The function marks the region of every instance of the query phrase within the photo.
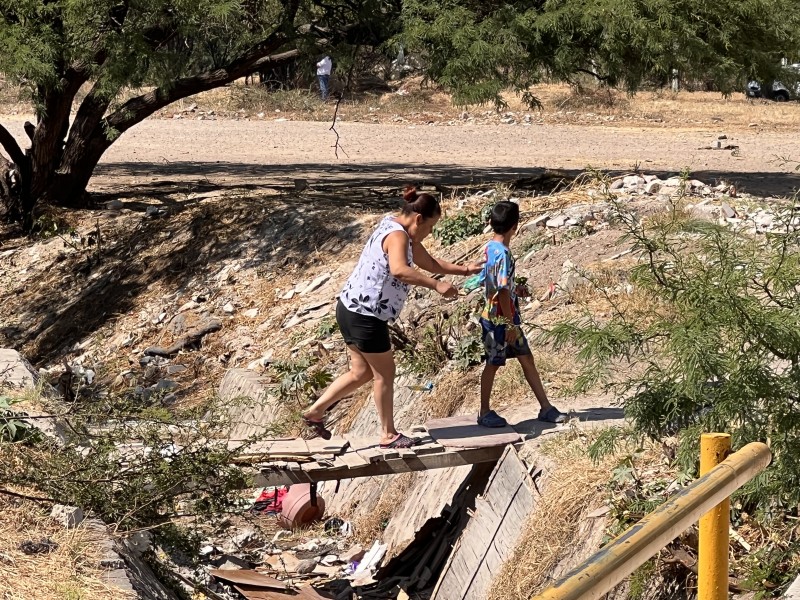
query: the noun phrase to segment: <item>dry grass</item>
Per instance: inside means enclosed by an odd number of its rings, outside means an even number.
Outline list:
[[[0,598],[7,600],[103,600],[110,598],[121,599],[129,597],[100,580],[102,571],[96,567],[100,558],[97,546],[88,542],[86,532],[82,529],[67,530],[53,522],[41,507],[31,502],[0,497],[0,510],[2,514],[0,521]],[[26,540],[38,540],[45,536],[58,544],[58,548],[51,553],[28,556],[19,549],[20,543]]]
[[[507,110],[518,115],[529,115],[533,123],[573,124],[607,126],[664,127],[690,129],[714,127],[730,132],[755,127],[761,130],[796,130],[800,125],[800,106],[797,102],[781,103],[747,99],[743,93],[736,93],[727,99],[717,92],[674,92],[667,90],[642,91],[632,96],[621,90],[611,90],[589,83],[578,88],[563,84],[541,84],[531,90],[541,102],[542,110],[530,110],[515,94],[505,94],[507,107],[498,112],[488,105],[464,107],[453,106],[450,95],[438,88],[423,85],[421,78],[412,78],[392,83],[394,91],[387,93],[365,93],[342,101],[338,118],[347,121],[378,123],[406,122],[420,124],[454,125],[471,118],[478,123],[497,123]],[[214,118],[291,119],[326,121],[332,118],[333,102],[323,103],[313,90],[305,88],[272,92],[257,86],[245,86],[243,80],[224,88],[209,91],[178,102],[158,112],[157,116],[168,118],[193,106],[208,117],[209,111],[214,111]],[[0,113],[19,114],[30,112],[30,105],[20,101],[16,88],[0,83]],[[147,90],[127,92],[121,100]]]
[[[457,370],[446,373],[437,383],[433,390],[425,398],[424,403],[421,407],[422,413],[419,417],[419,422],[452,416],[462,409],[476,411],[479,405],[479,389],[480,367],[467,372]]]
[[[406,497],[408,491],[414,483],[417,477],[417,473],[406,473],[393,476],[383,491],[377,505],[368,513],[359,515],[353,522],[354,537],[357,542],[365,546],[372,544],[376,539],[380,539],[390,519],[398,507],[398,500]]]
[[[591,440],[583,433],[576,430],[574,434],[562,436],[542,447],[542,452],[554,461],[558,476],[552,477],[546,482],[538,507],[524,528],[524,532],[513,554],[493,581],[490,600],[526,600],[549,584],[549,577],[552,571],[576,544],[580,543],[576,535],[579,530],[578,524],[588,512],[598,507],[604,500],[603,490],[609,479],[609,474],[619,461],[619,454],[610,455],[595,463],[587,455],[586,450]],[[658,454],[654,448],[640,459],[643,463],[659,463]]]

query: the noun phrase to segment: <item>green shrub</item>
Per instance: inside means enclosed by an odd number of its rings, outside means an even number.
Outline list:
[[[602,381],[615,390],[637,435],[658,439],[675,434],[679,439],[678,463],[687,475],[695,474],[700,432],[730,432],[735,450],[752,441],[770,442],[774,458],[771,466],[737,495],[737,506],[766,523],[796,514],[800,493],[800,261],[800,231],[793,223],[800,222],[800,207],[788,206],[778,214],[782,225],[773,233],[757,237],[712,223],[692,219],[676,206],[667,215],[642,221],[619,205],[620,220],[635,253],[642,252],[643,260],[629,275],[634,292],[608,289],[599,278],[589,282],[608,304],[608,311],[589,312],[559,323],[543,334],[542,341],[573,350],[582,368],[575,392]],[[623,375],[617,374],[624,365],[629,368]]]
[[[433,234],[434,238],[438,240],[445,246],[449,246],[468,238],[482,233],[486,225],[486,218],[483,212],[479,213],[471,213],[461,212],[451,217],[445,217],[441,219],[434,229]]]

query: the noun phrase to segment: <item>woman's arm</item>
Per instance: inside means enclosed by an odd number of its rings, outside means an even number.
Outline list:
[[[408,240],[406,233],[396,231],[387,235],[382,245],[388,256],[390,272],[397,279],[406,284],[420,286],[432,289],[445,296],[449,297],[457,295],[457,291],[449,282],[438,281],[419,272],[407,264],[407,257],[406,253]]]
[[[440,259],[432,257],[421,243],[412,241],[412,250],[414,263],[421,268],[432,273],[439,274],[461,275],[465,276],[477,273],[482,270],[482,263],[473,263],[466,265],[459,265]]]

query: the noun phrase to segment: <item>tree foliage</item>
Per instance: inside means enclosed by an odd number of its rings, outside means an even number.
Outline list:
[[[800,268],[800,206],[790,205],[779,216],[782,227],[772,233],[757,236],[688,217],[676,206],[668,217],[644,221],[619,207],[629,241],[644,258],[629,276],[633,289],[611,285],[604,276],[590,276],[591,287],[609,308],[603,317],[587,310],[582,316],[557,324],[543,336],[557,347],[574,347],[582,374],[576,387],[584,390],[600,381],[612,383],[636,431],[657,439],[678,434],[681,445],[679,456],[685,469],[694,472],[700,431],[731,432],[735,450],[752,441],[769,442],[774,456],[773,465],[747,488],[742,499],[745,510],[768,515],[796,511],[800,497]],[[614,374],[618,368],[626,368],[624,377]]]
[[[678,0],[518,0],[510,2],[407,0],[403,8],[404,38],[410,46],[425,53],[431,77],[453,90],[457,101],[466,104],[498,100],[500,92],[510,86],[535,104],[528,87],[544,78],[572,81],[581,73],[592,75],[602,82],[634,91],[647,81],[666,82],[676,69],[684,78],[709,80],[726,94],[738,88],[748,78],[769,79],[777,73],[782,58],[796,54],[800,45],[800,19],[795,6],[786,0]]]
[[[163,0],[0,0],[0,40],[5,50],[0,56],[0,72],[27,91],[35,107],[36,123],[25,125],[31,144],[24,151],[7,130],[0,125],[0,144],[10,159],[0,161],[0,199],[6,216],[30,228],[36,203],[47,202],[68,206],[82,204],[87,183],[103,153],[128,129],[170,103],[204,91],[224,86],[248,74],[303,58],[312,68],[312,56],[322,45],[342,49],[367,44],[378,46],[397,31],[398,2],[391,0],[212,0],[167,2]],[[72,124],[69,117],[75,101],[79,101]],[[79,92],[85,85],[90,89],[81,99]]]

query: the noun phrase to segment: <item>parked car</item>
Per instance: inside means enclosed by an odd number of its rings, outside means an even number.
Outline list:
[[[773,81],[771,86],[764,86],[755,80],[748,83],[746,93],[748,97],[755,98],[766,98],[771,99],[777,102],[782,102],[800,99],[800,63],[786,66],[786,70],[790,70],[797,74],[797,81],[793,84],[785,85],[779,81]]]

